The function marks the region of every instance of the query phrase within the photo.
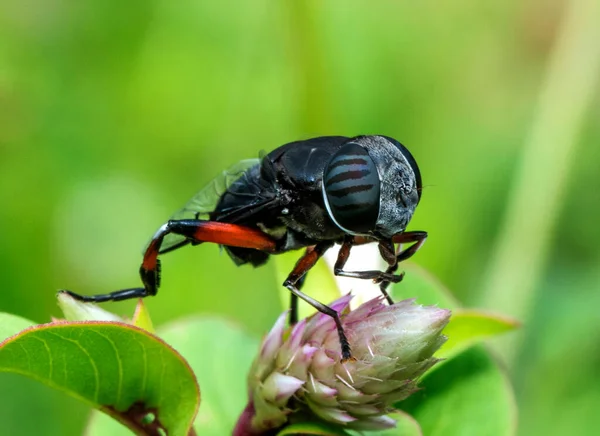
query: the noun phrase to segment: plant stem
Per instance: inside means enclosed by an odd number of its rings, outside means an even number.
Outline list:
[[[564,18],[551,53],[544,81],[540,92],[537,111],[525,144],[504,218],[486,278],[487,282],[483,288],[482,304],[525,320],[530,313],[536,290],[548,256],[552,235],[559,212],[575,153],[582,124],[597,86],[600,75],[600,3],[596,0],[571,0],[565,6]],[[514,335],[500,348],[510,364],[521,340],[519,335]]]

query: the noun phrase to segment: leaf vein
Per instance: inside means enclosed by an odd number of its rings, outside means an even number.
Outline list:
[[[53,379],[53,369],[54,371],[53,365],[54,363],[52,357],[51,351],[46,341],[38,337],[34,336],[32,336],[32,338],[39,341],[43,344],[46,351],[48,355],[49,369],[48,379],[51,380]]]
[[[123,377],[124,379],[123,371],[123,367],[119,352],[117,347],[112,339],[104,334],[100,332],[95,330],[90,330],[94,333],[100,337],[106,340],[113,349],[115,354],[115,359],[117,363],[118,369],[118,375],[117,394],[115,402],[115,407],[120,407],[121,397],[122,399]]]
[[[72,343],[78,347],[88,359],[92,368],[94,375],[95,386],[94,387],[94,394],[93,398],[94,402],[99,403],[99,390],[100,388],[99,373],[98,369],[92,357],[86,349],[81,345],[79,341],[69,338],[67,338],[51,331],[47,331],[47,333],[67,342]]]

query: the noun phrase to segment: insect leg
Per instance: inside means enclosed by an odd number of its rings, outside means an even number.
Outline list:
[[[276,252],[276,242],[269,236],[260,230],[235,224],[198,220],[171,220],[160,228],[152,239],[145,252],[140,270],[140,276],[144,287],[120,290],[106,294],[84,296],[68,291],[64,291],[76,299],[87,302],[95,302],[116,301],[134,298],[139,298],[156,295],[160,283],[160,263],[158,257],[163,239],[167,234],[175,234],[184,236],[192,242],[210,242],[223,245],[255,249],[270,252]]]
[[[358,271],[354,272],[350,271],[344,271],[343,269],[349,257],[351,248],[354,244],[354,238],[350,236],[346,237],[339,251],[337,260],[334,266],[334,274],[338,276],[365,279],[372,279],[378,282],[384,281],[399,282],[402,278],[402,277],[376,270],[362,271]],[[382,293],[386,299],[390,304],[394,303],[384,289]]]
[[[94,295],[89,296],[85,295],[81,295],[68,290],[62,290],[58,293],[65,293],[77,300],[85,302],[98,303],[109,301],[119,301],[136,298],[142,298],[147,296],[146,289],[141,287],[139,288],[132,288],[116,291],[111,293]]]
[[[298,321],[298,296],[292,292],[290,295],[290,312],[289,321],[290,325],[295,325]],[[304,283],[306,278],[306,274],[298,280],[295,287],[299,290],[301,289]]]
[[[352,246],[375,241],[361,237],[347,237],[344,241],[340,249],[337,260],[334,267],[334,274],[339,276],[363,279],[371,279],[380,284],[380,290],[390,305],[393,301],[387,292],[387,288],[390,283],[399,283],[403,278],[403,274],[397,275],[394,274],[398,267],[398,263],[411,257],[423,244],[427,236],[426,232],[419,231],[402,233],[394,236],[391,241],[379,241],[379,249],[382,256],[388,263],[390,267],[384,272],[375,270],[363,271],[344,271],[343,268],[347,261]],[[402,243],[404,242],[417,242],[395,256],[392,243]]]
[[[302,299],[320,312],[333,318],[335,323],[339,338],[342,354],[342,359],[347,360],[351,359],[351,349],[340,320],[339,315],[336,311],[305,294],[298,289],[297,284],[300,279],[307,273],[309,269],[313,267],[326,250],[334,244],[325,240],[313,247],[309,247],[304,255],[298,262],[286,280],[283,285],[293,293],[297,297]]]
[[[416,242],[416,243],[401,251],[396,256],[396,261],[394,264],[390,264],[386,273],[395,273],[398,268],[398,264],[414,255],[419,248],[424,244],[427,237],[427,232],[423,231],[413,231],[409,232],[406,232],[396,235],[392,238],[392,242],[400,244],[410,242]],[[387,296],[387,289],[390,283],[389,281],[382,281],[380,284],[380,289],[383,294]],[[404,277],[402,273],[400,277]]]

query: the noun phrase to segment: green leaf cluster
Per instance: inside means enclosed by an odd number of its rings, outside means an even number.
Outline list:
[[[87,435],[156,434],[183,435],[187,434],[222,435],[230,432],[246,402],[246,373],[258,349],[259,338],[222,318],[202,316],[191,317],[163,326],[155,335],[139,327],[152,328],[145,306],[139,305],[133,323],[93,321],[61,322],[39,325],[9,314],[0,314],[0,339],[6,338],[0,346],[0,371],[22,374],[80,399],[105,414],[94,412],[88,424]],[[405,281],[392,289],[395,299],[416,298],[418,303],[453,308],[453,317],[445,332],[450,338],[437,355],[444,359],[421,379],[422,390],[397,405],[398,427],[381,435],[513,435],[516,427],[516,414],[512,391],[506,376],[489,352],[479,344],[485,338],[514,329],[518,325],[515,321],[493,314],[459,308],[450,293],[426,272],[409,264]],[[321,422],[302,422],[292,424],[281,431],[279,435],[308,434],[350,434],[342,428],[333,428]],[[319,288],[317,281],[311,281],[316,293],[326,297],[336,291],[334,282],[327,278]],[[278,265],[282,271],[289,266],[283,259]],[[324,265],[316,270],[325,275]]]

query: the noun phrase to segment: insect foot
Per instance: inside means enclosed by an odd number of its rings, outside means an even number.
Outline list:
[[[342,359],[336,326],[332,317],[318,313],[286,329],[286,313],[281,315],[263,343],[261,349],[252,366],[248,377],[249,403],[239,419],[233,436],[266,434],[284,427],[299,416],[310,416],[351,429],[368,431],[395,427],[395,421],[388,416],[394,403],[404,399],[416,391],[418,378],[439,360],[432,355],[447,339],[441,333],[450,319],[450,311],[436,307],[415,305],[414,300],[405,300],[392,305],[383,304],[383,296],[372,300],[353,311],[347,312],[351,296],[344,296],[329,306],[342,314],[341,320],[352,348],[352,359]]]

